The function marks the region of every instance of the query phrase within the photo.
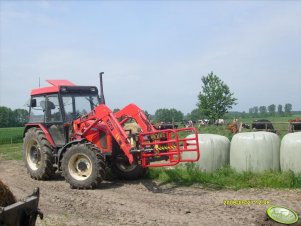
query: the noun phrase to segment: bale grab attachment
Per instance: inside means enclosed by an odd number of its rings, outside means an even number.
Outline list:
[[[196,128],[182,128],[180,129],[171,129],[156,131],[146,132],[139,134],[139,143],[140,149],[136,151],[141,152],[141,163],[142,167],[153,167],[172,166],[176,165],[181,162],[193,162],[198,161],[200,157],[198,139],[198,134]],[[188,133],[195,135],[192,137],[186,138],[182,138],[183,135]],[[193,153],[191,157],[184,157],[183,153]]]

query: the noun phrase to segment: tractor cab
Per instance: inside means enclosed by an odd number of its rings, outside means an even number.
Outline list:
[[[69,128],[72,121],[80,116],[89,112],[95,108],[100,103],[97,86],[76,86],[72,83],[66,80],[47,80],[52,86],[43,88],[33,89],[31,93],[31,98],[29,112],[29,121],[27,125],[29,127],[37,124],[42,125],[49,133],[53,141],[58,148],[69,142]]]

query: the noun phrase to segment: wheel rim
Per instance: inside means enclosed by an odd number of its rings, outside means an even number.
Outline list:
[[[36,169],[37,171],[41,164],[41,151],[37,141],[35,140],[31,140],[28,144],[26,150],[26,158],[28,165],[31,169],[35,171]]]
[[[74,179],[79,180],[85,180],[90,177],[90,176],[92,173],[92,163],[90,158],[86,155],[81,153],[82,154],[74,154],[70,159],[68,165],[68,169],[70,174]]]

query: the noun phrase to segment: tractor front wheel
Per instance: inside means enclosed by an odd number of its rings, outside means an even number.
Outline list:
[[[84,189],[90,189],[94,188],[98,184],[105,178],[105,166],[106,168],[105,160],[103,156],[96,146],[90,143],[80,143],[72,145],[70,148],[69,147],[63,157],[62,162],[62,170],[66,181],[70,184],[71,188]]]
[[[33,179],[41,180],[50,179],[55,173],[55,169],[53,166],[53,161],[54,163],[53,157],[52,148],[43,131],[39,128],[30,128],[26,133],[24,138],[23,147],[23,158],[28,172]]]

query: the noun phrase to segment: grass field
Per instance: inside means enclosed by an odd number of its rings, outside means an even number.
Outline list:
[[[0,145],[4,144],[21,143],[23,139],[23,132],[24,128],[22,127],[14,127],[12,128],[0,128]]]
[[[19,143],[15,144],[8,144],[0,145],[0,159],[9,160],[21,160],[22,158],[22,143]]]
[[[188,186],[194,184],[203,185],[201,186],[219,189],[224,188],[230,188],[236,190],[246,188],[301,188],[301,174],[296,175],[292,171],[284,172],[280,172],[268,171],[261,173],[254,173],[248,172],[238,173],[233,169],[228,166],[226,166],[212,173],[208,173],[199,171],[193,164],[186,164],[186,167],[177,167],[173,169],[165,168],[153,168],[149,170],[147,176],[148,178],[160,181],[163,183],[174,183],[180,185]]]

